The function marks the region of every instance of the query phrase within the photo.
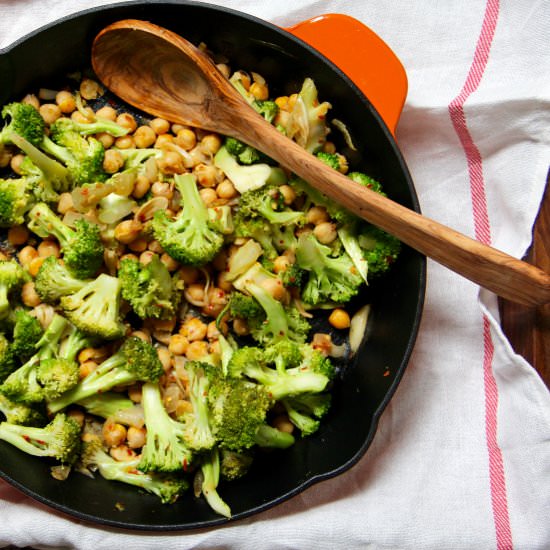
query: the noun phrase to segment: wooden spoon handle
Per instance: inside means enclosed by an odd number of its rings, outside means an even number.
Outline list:
[[[341,204],[355,214],[395,236],[413,248],[474,282],[504,298],[528,305],[538,305],[550,302],[550,276],[536,267],[479,242],[435,221],[425,217],[355,182],[333,170],[280,133],[267,123],[262,124],[255,112],[249,109],[241,109],[238,116],[242,119],[239,125],[242,129],[240,139],[254,145],[291,170],[332,199]],[[243,117],[250,119],[248,124],[241,123]]]

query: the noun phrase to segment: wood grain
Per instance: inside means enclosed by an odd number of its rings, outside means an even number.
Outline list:
[[[501,299],[499,302],[502,328],[509,339],[516,352],[524,357],[528,362],[532,364],[546,384],[550,389],[550,305],[535,307],[524,306]],[[545,194],[533,231],[533,242],[525,260],[538,266],[546,271],[550,271],[550,177],[547,182]]]
[[[175,33],[147,22],[136,20],[126,20],[112,24],[98,34],[92,47],[92,64],[95,72],[107,87],[127,102],[152,114],[180,123],[231,135],[259,149],[352,212],[392,234],[408,245],[463,276],[509,300],[529,305],[550,303],[550,275],[525,262],[520,261],[423,216],[353,181],[329,167],[284,135],[253,110],[204,53]]]

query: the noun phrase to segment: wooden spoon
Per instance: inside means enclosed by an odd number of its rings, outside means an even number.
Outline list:
[[[327,166],[277,130],[252,109],[203,52],[175,33],[146,21],[124,20],[110,25],[100,32],[95,39],[92,51],[92,63],[94,71],[107,87],[128,103],[144,111],[171,121],[232,136],[257,148],[357,215],[392,234],[413,248],[476,283],[509,300],[528,305],[538,305],[550,302],[550,276],[538,268],[470,238],[394,202],[358,184]]]

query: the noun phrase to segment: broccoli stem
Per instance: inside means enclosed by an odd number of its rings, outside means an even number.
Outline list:
[[[266,314],[266,320],[265,322],[268,326],[268,330],[273,336],[273,340],[277,341],[286,337],[289,329],[286,315],[282,303],[276,300],[263,288],[253,283],[246,284],[246,289],[260,304]]]
[[[63,222],[47,205],[40,203],[34,207],[31,213],[31,220],[29,224],[30,229],[42,238],[52,235],[58,240],[62,249],[66,247],[74,236],[74,231]]]
[[[210,506],[217,513],[226,517],[231,517],[231,509],[223,500],[217,492],[217,487],[219,483],[220,469],[219,450],[213,449],[203,460],[201,464],[201,471],[203,475],[202,488],[202,493]]]
[[[0,440],[4,440],[22,451],[33,456],[46,457],[50,456],[50,452],[48,451],[48,447],[56,443],[57,433],[49,433],[42,428],[24,426],[2,422],[0,425]]]
[[[207,209],[199,193],[198,188],[195,182],[195,177],[191,174],[187,174],[183,175],[176,175],[174,181],[182,199],[183,208],[188,209],[189,212],[193,212],[193,220],[197,222],[198,225],[204,225],[208,223],[209,217]],[[187,225],[188,219],[181,218],[183,224]]]

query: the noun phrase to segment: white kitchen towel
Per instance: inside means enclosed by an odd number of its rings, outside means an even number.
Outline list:
[[[550,549],[550,394],[532,367],[514,354],[499,327],[495,296],[471,283],[430,261],[425,311],[412,359],[396,394],[383,415],[373,444],[359,463],[343,475],[317,485],[274,509],[218,529],[170,534],[125,532],[88,525],[59,515],[0,482],[0,544],[44,548],[72,548],[97,550],[130,547],[134,549],[174,548],[297,549]],[[542,0],[379,1],[233,0],[221,3],[286,27],[321,13],[345,13],[355,17],[379,34],[399,56],[409,76],[409,93],[396,135],[413,177],[424,214],[521,258],[529,245],[532,227],[545,185],[550,157],[550,58],[548,51],[549,2]],[[0,49],[41,25],[77,10],[110,2],[95,0],[0,0]]]

